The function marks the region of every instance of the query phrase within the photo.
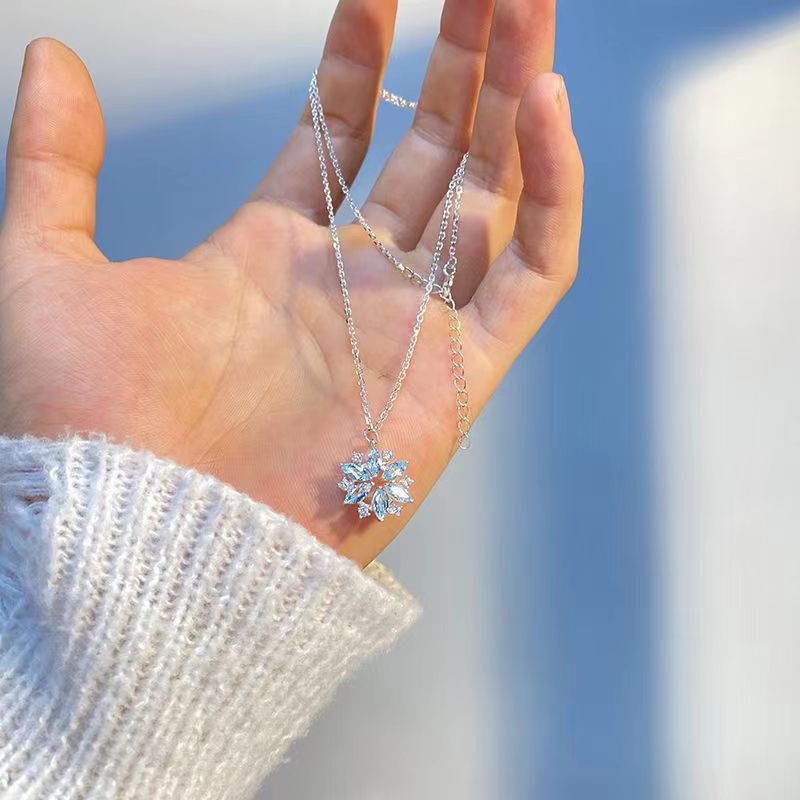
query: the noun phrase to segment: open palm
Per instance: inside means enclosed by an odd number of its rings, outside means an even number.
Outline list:
[[[338,466],[353,449],[364,449],[363,424],[326,218],[308,109],[254,195],[222,227],[178,262],[147,258],[111,264],[93,243],[96,181],[103,155],[103,122],[87,70],[71,51],[53,40],[37,40],[27,50],[8,150],[6,203],[0,237],[0,431],[55,436],[68,431],[97,431],[206,472],[292,516],[325,542],[362,563],[369,563],[408,520],[413,505],[398,519],[358,521],[353,509],[342,506]],[[568,288],[577,267],[583,173],[562,81],[552,73],[555,0],[448,0],[412,127],[391,156],[363,209],[368,220],[418,271],[427,272],[447,184],[463,152],[471,150],[462,217],[456,298],[461,308],[472,411],[476,415],[512,362]],[[346,177],[352,182],[367,150],[397,9],[391,0],[340,0],[319,71],[321,95]],[[455,398],[449,371],[446,308],[432,298],[409,377],[381,437],[381,445],[409,460],[415,498],[421,500],[447,464],[457,442]],[[340,229],[372,406],[380,411],[400,367],[422,291],[390,268],[358,226]]]

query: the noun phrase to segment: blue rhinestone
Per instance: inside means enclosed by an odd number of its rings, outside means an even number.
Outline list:
[[[372,508],[377,519],[382,522],[386,517],[389,506],[389,501],[386,493],[381,487],[375,491],[372,502]]]
[[[388,494],[393,500],[403,503],[410,503],[414,501],[407,488],[397,483],[390,483],[385,486],[385,489]]]
[[[349,490],[344,499],[344,504],[355,504],[361,502],[368,496],[371,489],[374,483],[368,482],[366,483],[358,483]]]
[[[403,475],[408,465],[408,461],[395,461],[384,468],[383,474],[383,478],[388,481],[392,481]]]

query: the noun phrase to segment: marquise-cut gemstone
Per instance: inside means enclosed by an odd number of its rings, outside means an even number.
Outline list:
[[[389,502],[386,491],[379,487],[375,492],[372,502],[372,509],[379,521],[384,521],[388,512],[389,506]]]
[[[395,461],[384,468],[383,477],[385,480],[392,481],[403,475],[408,465],[408,461]]]
[[[372,482],[357,483],[349,490],[345,496],[344,501],[345,504],[355,504],[361,502],[368,496],[373,484]]]
[[[403,503],[410,503],[414,501],[407,488],[397,483],[390,483],[385,486],[386,493],[394,500]]]
[[[356,463],[346,463],[341,465],[341,470],[345,477],[354,482],[369,480],[370,476],[364,466]]]
[[[370,451],[367,458],[366,467],[371,477],[377,477],[382,469],[382,463],[380,455],[377,449],[373,446]]]

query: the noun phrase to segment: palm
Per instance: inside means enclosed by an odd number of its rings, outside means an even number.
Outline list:
[[[144,259],[110,265],[86,236],[77,240],[65,224],[66,241],[55,226],[38,238],[38,251],[32,254],[14,239],[14,174],[29,182],[53,164],[30,151],[35,145],[52,152],[52,144],[29,141],[16,129],[9,146],[9,198],[3,233],[2,371],[6,377],[0,419],[5,432],[57,435],[65,430],[99,431],[212,474],[297,519],[326,542],[366,564],[406,522],[410,513],[383,523],[359,523],[341,501],[338,466],[353,449],[364,449],[363,424],[329,235],[326,226],[311,134],[304,120],[253,198],[210,238],[178,262]],[[525,213],[534,219],[509,248],[525,166],[541,172],[534,153],[526,154],[520,131],[521,170],[512,118],[506,122],[506,151],[497,155],[517,171],[499,192],[482,190],[477,173],[467,180],[458,293],[461,304],[473,413],[479,411],[512,359],[567,287],[577,247],[577,204],[547,203],[547,186],[539,186]],[[414,127],[390,161],[364,210],[385,239],[410,252],[403,259],[424,272],[429,262],[442,179],[452,173],[459,153],[454,141],[433,145],[425,126],[442,123],[434,57]],[[443,304],[433,300],[408,378],[380,442],[410,461],[416,499],[421,500],[445,466],[457,443],[455,396],[449,377],[447,318]],[[382,409],[405,352],[422,291],[391,270],[360,229],[352,225],[340,230],[373,413]],[[385,35],[362,109],[337,104],[343,82],[364,82],[364,67],[324,59],[319,78],[340,153],[352,178],[364,153],[359,127],[368,129],[390,35]],[[335,52],[353,25],[381,25],[390,34],[392,4],[341,1],[325,52]],[[532,253],[531,238],[563,214],[569,242],[560,245],[563,263],[537,261],[534,272],[521,269],[522,253]],[[479,59],[492,3],[472,3],[473,59]],[[77,64],[48,44],[47,67],[60,58],[64,79],[76,86]],[[463,139],[475,113],[470,106],[453,125],[450,136]],[[409,205],[405,228],[388,209],[405,206],[413,196],[420,208]],[[100,120],[82,115],[82,148]],[[521,2],[499,0],[496,15],[513,13]],[[552,123],[549,137],[561,136],[564,153],[574,142]],[[543,51],[529,54],[532,64],[551,58],[546,36]],[[499,256],[490,276],[483,277],[489,262]],[[71,168],[87,153],[70,154]],[[539,0],[544,15],[552,2]],[[497,112],[483,125],[498,124]],[[23,79],[18,110],[25,100]],[[475,136],[481,136],[479,110]],[[477,95],[479,80],[467,95]]]

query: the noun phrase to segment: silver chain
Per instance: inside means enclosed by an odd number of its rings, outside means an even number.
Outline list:
[[[416,110],[418,104],[414,101],[410,101],[385,89],[382,89],[381,94],[381,99],[386,102],[404,109]]]
[[[455,388],[458,419],[459,447],[468,449],[471,424],[464,361],[460,319],[451,291],[457,267],[457,240],[464,180],[468,155],[464,155],[451,180],[445,197],[441,223],[428,277],[424,278],[401,263],[379,239],[355,202],[340,166],[326,121],[315,72],[309,87],[309,99],[320,171],[348,333],[366,428],[364,433],[368,441],[375,442],[398,397],[412,360],[431,294],[436,291],[448,307],[449,325],[449,349],[453,384]],[[329,159],[341,189],[358,222],[385,258],[408,277],[423,285],[424,290],[405,356],[386,404],[377,419],[373,419],[368,398],[366,382],[351,305],[328,171],[326,155]],[[416,109],[415,104],[383,89],[381,96],[383,100],[401,108]],[[442,270],[443,277],[440,285],[435,282],[449,228],[448,259]]]
[[[316,79],[314,77],[310,90],[310,94],[319,111],[319,118],[322,132],[331,164],[344,197],[353,213],[356,220],[367,234],[375,246],[390,263],[407,278],[423,287],[427,286],[427,279],[411,268],[403,264],[378,237],[366,219],[352,196],[349,186],[345,178],[336,154],[334,144],[327,125]],[[416,108],[416,104],[383,89],[381,96],[383,100],[401,108]],[[444,288],[442,284],[434,283],[434,291],[441,295]]]

